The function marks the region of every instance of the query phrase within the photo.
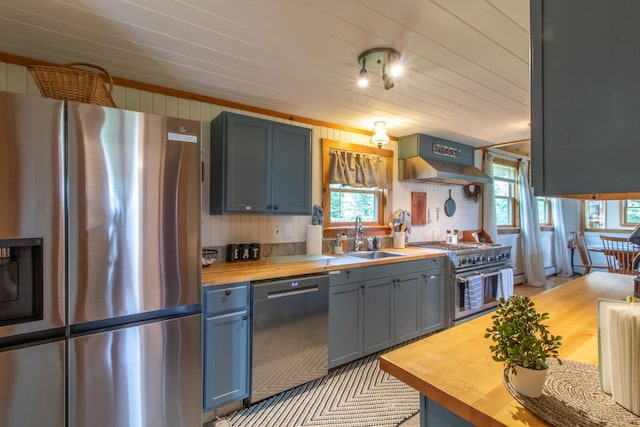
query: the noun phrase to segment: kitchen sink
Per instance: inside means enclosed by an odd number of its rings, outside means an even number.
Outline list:
[[[402,257],[408,255],[402,253],[386,251],[356,251],[352,252],[348,252],[343,255],[367,259],[379,259],[393,257]]]

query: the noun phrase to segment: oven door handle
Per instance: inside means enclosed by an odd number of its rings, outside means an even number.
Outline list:
[[[489,277],[495,276],[501,273],[499,272],[501,271],[495,271],[497,272],[487,273],[483,273],[477,274],[483,279]],[[469,277],[462,278],[458,278],[458,282],[460,283],[464,283],[468,282],[470,277],[474,277],[473,276],[469,276]]]

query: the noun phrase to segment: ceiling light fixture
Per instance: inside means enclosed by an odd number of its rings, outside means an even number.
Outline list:
[[[402,74],[401,54],[394,48],[380,47],[367,50],[361,53],[358,57],[358,63],[361,67],[358,83],[361,87],[367,86],[368,82],[367,76],[369,71],[382,71],[382,77],[384,88],[388,90],[395,86],[392,77],[396,77]]]
[[[385,144],[389,143],[389,137],[386,133],[386,121],[375,121],[374,124],[374,134],[371,139],[371,143],[378,146],[379,149]]]
[[[361,87],[366,87],[368,84],[368,73],[366,69],[364,61],[359,75],[358,84]]]

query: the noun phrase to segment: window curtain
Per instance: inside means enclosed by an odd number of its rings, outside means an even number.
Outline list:
[[[347,185],[353,187],[375,187],[388,189],[390,181],[388,171],[388,161],[387,157],[364,153],[330,149],[330,180],[331,184],[338,184]]]
[[[555,231],[554,232],[553,238],[556,267],[556,275],[564,277],[568,277],[572,276],[572,270],[568,247],[567,246],[568,242],[561,203],[562,203],[561,199],[555,198],[551,198],[552,221],[553,221]]]
[[[498,239],[496,214],[494,192],[494,188],[493,184],[485,184],[483,190],[483,229],[496,244]],[[489,176],[493,178],[493,165],[495,157],[491,152],[485,150],[483,162],[483,171]]]
[[[545,276],[542,253],[538,250],[541,246],[540,229],[537,210],[537,204],[532,194],[528,180],[529,166],[529,160],[521,160],[519,164],[518,179],[517,178],[520,207],[522,255],[524,263],[524,270],[527,280],[527,284],[540,287],[548,287]]]

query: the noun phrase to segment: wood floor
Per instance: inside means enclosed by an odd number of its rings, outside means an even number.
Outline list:
[[[542,287],[538,287],[525,284],[519,284],[514,286],[514,294],[519,295],[532,296],[537,294],[546,290],[546,288]],[[568,277],[550,276],[546,278],[549,284],[550,288],[556,287],[573,279],[580,276]]]

